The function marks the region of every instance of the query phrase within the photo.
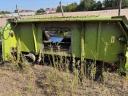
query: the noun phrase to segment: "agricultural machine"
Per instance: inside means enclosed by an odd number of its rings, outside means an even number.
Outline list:
[[[21,57],[24,57],[29,61],[38,63],[43,62],[41,63],[53,64],[54,66],[54,62],[58,62],[61,66],[68,66],[70,70],[73,70],[73,67],[77,67],[79,69],[83,69],[85,74],[89,77],[90,76],[94,66],[96,68],[94,79],[98,79],[102,74],[103,69],[110,70],[108,71],[118,70],[121,74],[125,74],[126,52],[127,51],[128,35],[127,19],[124,16],[120,17],[100,17],[96,16],[88,17],[48,17],[38,16],[34,16],[32,17],[27,17],[15,18],[9,19],[7,24],[3,30],[2,33],[2,57],[3,61],[8,61],[11,59],[20,60]]]

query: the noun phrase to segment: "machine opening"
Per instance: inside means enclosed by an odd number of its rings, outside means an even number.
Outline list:
[[[60,52],[64,51],[62,52],[71,52],[71,32],[70,28],[64,27],[45,27],[43,30],[43,35],[42,33],[43,37],[42,35],[43,39],[43,48],[45,51],[49,51],[52,50],[54,52],[58,52],[56,51]]]

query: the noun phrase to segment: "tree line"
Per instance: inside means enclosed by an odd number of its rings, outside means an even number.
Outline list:
[[[112,9],[116,9],[120,6],[119,5],[120,0],[102,0],[102,3],[101,0],[97,1],[98,0],[81,0],[79,4],[75,2],[67,5],[62,5],[62,7],[64,11],[65,12],[69,12],[84,11],[92,11],[101,10]],[[122,0],[122,8],[124,8],[128,7],[128,0]],[[42,8],[41,8],[37,10],[36,13],[37,14],[44,14],[45,12],[46,11]],[[56,9],[57,12],[61,12],[61,6],[60,5],[56,7],[57,11]],[[8,14],[11,12],[7,11],[0,11],[0,14]]]
[[[78,4],[76,3],[72,3],[65,6],[62,6],[64,11],[64,12],[68,12],[83,11],[93,11],[100,10],[111,9],[115,9],[119,7],[119,4],[120,0],[103,0],[102,2],[99,0],[100,1],[92,0],[80,0],[82,1]],[[124,8],[128,7],[128,0],[122,0],[122,8]],[[61,6],[58,6],[57,8],[57,12],[61,12]]]
[[[0,11],[0,14],[10,14],[10,12],[8,11]]]

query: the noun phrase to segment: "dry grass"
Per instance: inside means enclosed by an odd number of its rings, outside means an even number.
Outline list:
[[[128,96],[128,78],[123,78],[114,73],[104,73],[104,82],[102,83],[94,82],[93,80],[89,80],[85,78],[84,79],[82,83],[78,83],[78,74],[77,69],[74,74],[72,74],[68,72],[64,72],[60,71],[55,68],[50,67],[46,66],[42,66],[38,65],[33,66],[25,65],[28,66],[24,68],[24,71],[19,70],[19,68],[12,64],[10,68],[10,66],[8,63],[6,66],[0,67],[0,96]]]
[[[127,96],[128,94],[128,78],[123,77],[123,78],[114,73],[104,73],[104,82],[102,83],[94,82],[93,80],[89,80],[85,78],[84,79],[82,83],[78,83],[78,78],[76,74],[74,75],[70,73],[62,72],[61,72],[56,69],[45,66],[44,66],[41,68],[38,67],[40,66],[35,66],[35,68],[34,68],[39,76],[41,77],[37,79],[38,85],[42,89],[43,93],[47,96]],[[39,75],[40,74],[42,75]]]
[[[16,68],[19,68],[14,65],[13,67],[11,64],[11,66],[7,64],[6,66],[1,66],[0,71],[0,79],[1,77],[0,82],[0,96],[32,96],[34,91],[35,82],[33,70],[32,72],[29,67],[29,71],[25,72],[21,71],[18,71],[20,70]]]

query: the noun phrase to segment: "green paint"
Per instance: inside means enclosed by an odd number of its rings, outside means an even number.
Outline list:
[[[42,35],[43,37],[42,33],[41,26],[38,26],[37,29],[36,35],[37,47],[37,53],[42,53],[43,52],[42,47],[42,45],[43,41],[42,43],[43,38]]]
[[[16,38],[19,38],[20,42],[19,45],[20,43],[19,47],[20,45],[20,51],[27,52],[35,52],[35,47],[33,34],[32,25],[31,23],[29,24],[21,24],[17,25],[16,34],[18,34],[19,37]]]
[[[36,54],[38,49],[36,48],[38,47],[37,44],[36,37],[38,36],[35,36],[36,32],[37,32],[34,24],[32,24],[32,29],[33,37],[34,43],[33,41],[34,44]]]
[[[128,72],[128,52],[126,53],[127,61],[125,67]]]
[[[68,24],[70,24],[69,28],[71,28],[72,36],[71,40],[72,42],[71,48],[72,50],[72,56],[81,58],[81,60],[85,59],[89,59],[105,61],[106,62],[113,63],[119,61],[118,54],[122,53],[126,54],[126,45],[128,44],[124,44],[119,41],[119,36],[124,36],[127,40],[128,42],[128,30],[125,17],[48,17],[40,17],[34,16],[36,17],[23,17],[19,19],[15,20],[16,19],[9,19],[10,24],[11,23],[10,29],[3,32],[4,36],[7,37],[9,33],[10,30],[14,31],[16,38],[17,44],[14,43],[12,38],[5,40],[4,39],[3,48],[3,57],[5,58],[9,54],[10,57],[10,48],[17,45],[18,51],[19,49],[18,53],[23,52],[34,52],[35,54],[44,53],[42,49],[43,38],[42,35],[43,30],[42,29],[46,24],[53,25],[54,23],[54,27],[59,26],[63,27],[61,26]],[[13,23],[17,24],[13,30],[11,27],[14,27]],[[63,54],[61,53],[56,53],[59,54]],[[10,43],[12,40],[12,44]],[[10,45],[9,46],[9,47],[6,46]],[[61,24],[59,25],[56,24]]]
[[[96,60],[97,58],[97,45],[98,39],[97,41],[98,37],[98,31],[99,23],[97,22],[92,22],[94,23],[90,22],[86,22],[85,25],[85,58],[89,59],[93,59]]]
[[[11,55],[11,51],[12,47],[16,48],[16,44],[17,42],[15,36],[15,34],[13,34],[13,37],[10,36],[10,33],[14,33],[13,29],[12,28],[10,24],[8,22],[4,28],[3,27],[2,36],[2,56],[4,61],[6,61],[10,60],[12,56]]]
[[[99,52],[100,56],[99,59],[109,62],[115,62],[119,60],[118,54],[123,53],[125,54],[126,52],[126,47],[125,45],[127,44],[124,44],[119,41],[119,37],[121,36],[125,36],[120,28],[117,23],[118,22],[109,22],[107,23],[102,23],[101,38],[101,42],[100,46],[101,50],[100,48],[100,54]],[[103,54],[104,52],[104,56]]]
[[[101,22],[98,22],[98,27],[97,40],[97,48],[96,46],[97,50],[96,48],[97,54],[96,58],[99,58],[99,56],[101,49],[100,47],[101,43],[101,39],[100,38],[102,37],[101,34]],[[103,38],[104,38],[105,37],[103,37]]]
[[[81,25],[81,31],[80,29],[81,33],[80,31],[81,39],[80,37],[81,43],[81,52],[80,50],[81,57],[81,61],[83,61],[85,57],[85,44],[84,40],[85,36],[85,26],[83,22]]]
[[[72,53],[73,57],[81,57],[81,43],[80,45],[81,39],[81,37],[80,34],[81,36],[80,31],[81,31],[80,26],[77,25],[73,26],[72,33],[72,35],[71,40],[72,38],[71,43],[72,41],[72,46],[71,50],[72,48]]]
[[[42,35],[41,29],[38,25],[38,27],[34,27],[36,26],[32,23],[28,24],[23,23],[25,24],[18,24],[16,28],[15,27],[15,32],[18,43],[18,47],[20,47],[18,49],[23,52],[32,52],[39,53],[40,49],[41,49]]]
[[[40,16],[36,15],[38,16],[28,16],[15,19],[11,19],[8,21],[21,23],[28,22],[47,22],[60,21],[60,22],[63,21],[122,21],[122,18],[123,18],[124,21],[126,21],[126,18],[122,16],[123,17],[104,17],[102,16],[103,17],[97,16],[74,16],[76,17],[71,16],[67,17],[69,16],[65,17],[50,17]]]

